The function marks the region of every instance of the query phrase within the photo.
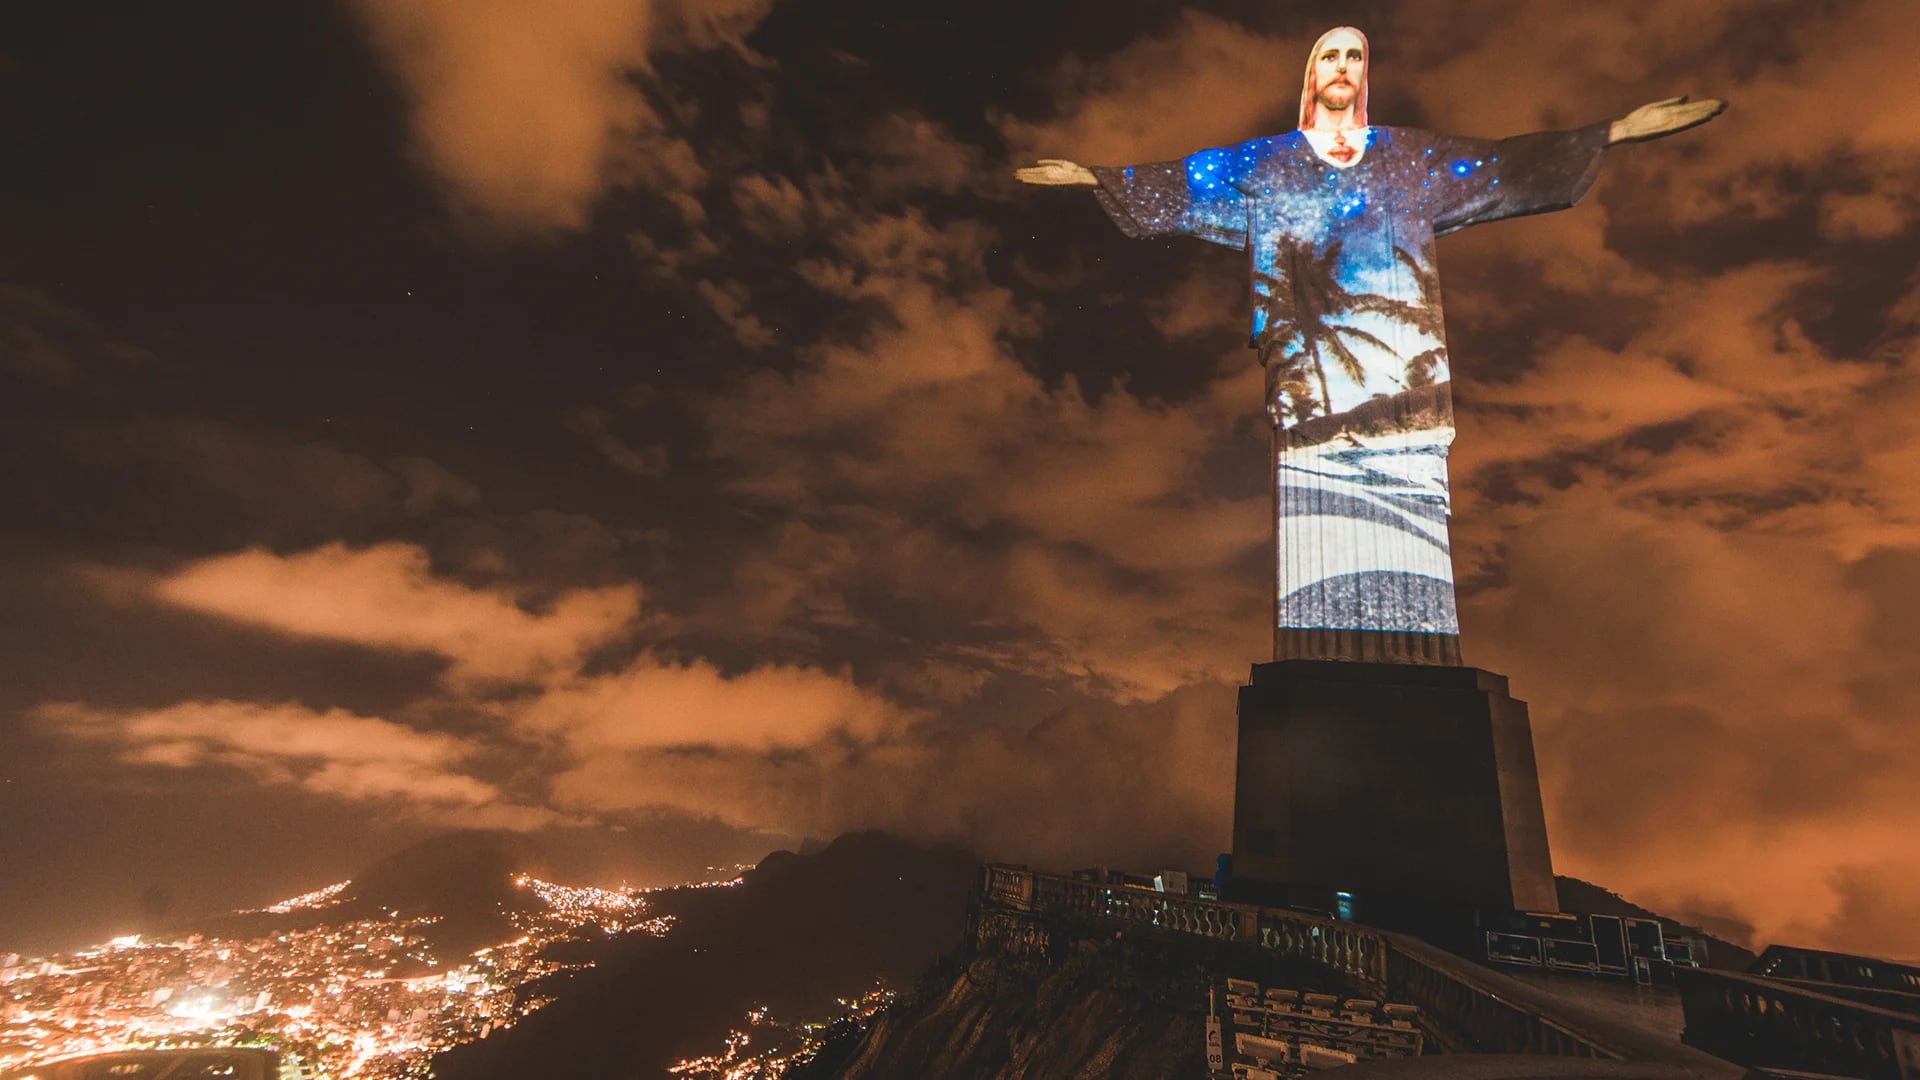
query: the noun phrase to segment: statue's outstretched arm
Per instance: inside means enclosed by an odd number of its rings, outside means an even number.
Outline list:
[[[1035,166],[1017,169],[1014,174],[1019,181],[1029,184],[1052,186],[1097,186],[1098,182],[1093,173],[1085,167],[1066,159],[1040,159]]]
[[[1666,136],[1707,122],[1726,108],[1726,101],[1718,99],[1707,99],[1695,102],[1683,96],[1643,105],[1610,125],[1609,144],[1646,140]]]

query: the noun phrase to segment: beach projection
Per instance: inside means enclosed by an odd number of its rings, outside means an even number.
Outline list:
[[[1251,282],[1250,342],[1266,372],[1266,409],[1274,424],[1275,658],[1305,657],[1459,663],[1458,628],[1448,534],[1450,506],[1446,458],[1455,431],[1434,239],[1467,226],[1570,207],[1592,184],[1607,145],[1679,131],[1712,117],[1723,103],[1677,99],[1645,106],[1624,120],[1491,141],[1371,124],[1366,113],[1368,42],[1358,30],[1339,27],[1317,41],[1306,67],[1299,129],[1158,163],[1088,168],[1054,158],[1017,174],[1028,183],[1091,185],[1102,207],[1130,237],[1186,235],[1248,251]]]

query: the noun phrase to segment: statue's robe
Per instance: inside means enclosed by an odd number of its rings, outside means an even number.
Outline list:
[[[1445,457],[1453,435],[1450,377],[1434,251],[1436,237],[1475,224],[1570,207],[1593,182],[1607,138],[1607,124],[1486,141],[1376,125],[1353,137],[1367,140],[1362,159],[1343,170],[1318,157],[1301,131],[1193,153],[1180,161],[1093,169],[1099,202],[1129,237],[1189,235],[1248,251],[1252,294],[1251,342],[1267,370],[1267,408],[1274,421],[1275,656],[1459,663],[1458,628],[1447,528],[1450,507]]]

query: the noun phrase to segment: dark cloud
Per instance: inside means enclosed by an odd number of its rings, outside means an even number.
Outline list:
[[[98,322],[38,290],[0,283],[0,371],[18,380],[61,388],[75,388],[75,384],[112,383],[121,372],[157,361],[149,351],[120,340]],[[0,73],[5,71],[4,59],[0,57]],[[84,388],[98,391],[99,384]]]
[[[107,450],[120,461],[166,470],[171,482],[198,486],[231,502],[235,510],[257,522],[296,534],[338,527],[342,521],[389,523],[396,518],[473,505],[481,497],[477,487],[428,457],[406,456],[382,462],[322,440],[298,441],[271,434],[255,434],[215,420],[182,417],[132,428],[127,444]]]
[[[583,407],[573,411],[567,418],[567,427],[590,443],[607,461],[623,471],[644,477],[658,477],[667,470],[667,451],[663,445],[635,445],[626,441],[610,427],[610,415],[604,410],[593,407]]]

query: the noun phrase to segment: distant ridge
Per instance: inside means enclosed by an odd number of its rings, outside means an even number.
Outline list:
[[[425,931],[437,957],[444,962],[514,937],[512,912],[538,910],[545,904],[537,895],[514,885],[517,874],[544,875],[548,863],[536,845],[523,835],[500,830],[455,830],[431,836],[378,860],[354,875],[334,903],[280,913],[261,910],[225,914],[202,921],[190,929],[224,937],[257,937],[285,930],[362,919],[433,917],[437,920]]]

